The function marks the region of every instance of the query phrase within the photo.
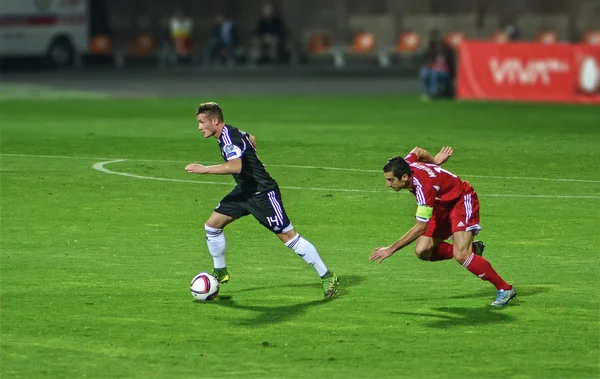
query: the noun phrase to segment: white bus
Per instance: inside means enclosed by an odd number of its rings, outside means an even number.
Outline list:
[[[88,0],[0,0],[0,59],[21,58],[45,58],[54,66],[58,68],[72,66],[89,50],[89,27]]]

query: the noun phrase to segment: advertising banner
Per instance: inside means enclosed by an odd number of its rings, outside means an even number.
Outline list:
[[[536,43],[505,43],[465,41],[459,46],[459,53],[457,93],[460,99],[478,99],[524,101],[590,103],[600,103],[600,46],[561,44],[547,45]]]

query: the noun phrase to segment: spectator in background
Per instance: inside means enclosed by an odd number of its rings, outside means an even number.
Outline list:
[[[514,23],[510,23],[503,29],[506,34],[508,41],[516,41],[520,39],[520,34],[521,34],[519,29]]]
[[[185,16],[179,8],[170,19],[169,21],[171,41],[172,41],[174,47],[176,63],[190,58],[192,43],[191,35],[192,37],[193,21],[191,18]]]
[[[280,16],[276,14],[274,8],[271,4],[267,3],[262,7],[262,16],[257,25],[256,30],[260,52],[259,63],[278,63],[287,61],[289,57],[286,47],[287,40],[286,39],[287,35],[286,27]]]
[[[441,40],[437,34],[434,34],[424,55],[424,63],[419,73],[425,89],[424,100],[429,100],[433,98],[446,97],[454,97],[455,61],[454,53],[451,47],[445,42]]]
[[[236,57],[236,50],[239,45],[239,38],[238,31],[236,26],[228,15],[224,13],[219,13],[216,18],[216,21],[211,31],[210,44],[210,55],[209,59],[212,64],[217,58],[221,60],[221,63],[235,63]]]

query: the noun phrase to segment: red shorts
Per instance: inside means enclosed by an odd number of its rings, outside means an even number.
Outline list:
[[[453,233],[463,231],[470,231],[477,235],[481,229],[479,224],[480,220],[479,211],[480,206],[477,195],[473,190],[463,195],[453,206],[445,207],[437,205],[434,207],[433,214],[428,223],[424,236],[433,238],[448,239]]]

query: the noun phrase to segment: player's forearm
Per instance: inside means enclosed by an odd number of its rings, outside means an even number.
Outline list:
[[[433,156],[426,150],[420,148],[416,148],[418,149],[415,149],[415,153],[416,153],[420,162],[431,163],[435,163],[435,160]]]
[[[407,246],[413,242],[418,238],[425,233],[426,229],[426,223],[423,225],[418,224],[414,226],[401,238],[392,245],[393,252],[395,252]]]
[[[220,165],[207,166],[207,173],[210,174],[224,175],[239,174],[241,170],[241,167],[234,165],[229,162],[225,162],[227,163],[219,164]]]

